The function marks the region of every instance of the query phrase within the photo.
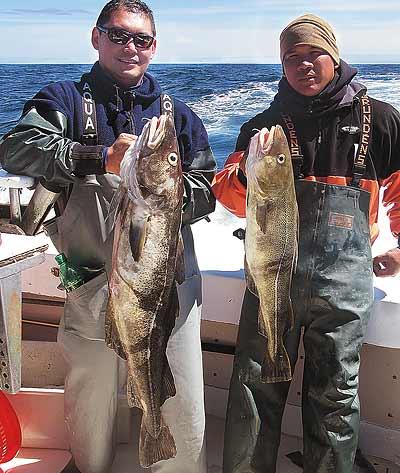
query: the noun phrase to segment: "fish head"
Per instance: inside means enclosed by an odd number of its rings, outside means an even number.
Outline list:
[[[246,163],[246,171],[248,186],[256,186],[258,191],[264,194],[274,189],[283,191],[286,185],[290,185],[290,180],[293,180],[293,174],[290,150],[285,135],[281,125],[271,127],[271,130],[264,128],[251,138]]]
[[[142,133],[139,154],[136,171],[137,175],[137,180],[144,194],[150,194],[167,198],[172,198],[174,193],[179,192],[183,192],[183,186],[182,169],[175,129],[173,117],[164,113],[159,118],[154,117],[146,123]]]

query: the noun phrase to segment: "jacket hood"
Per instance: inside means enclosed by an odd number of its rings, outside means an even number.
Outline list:
[[[313,117],[317,117],[343,106],[351,105],[355,96],[363,94],[367,90],[364,85],[352,81],[357,73],[357,69],[349,65],[341,59],[339,67],[335,72],[334,77],[324,90],[317,95],[310,97],[302,95],[295,91],[289,84],[285,76],[279,81],[278,92],[273,101],[270,107],[276,107],[294,116],[308,118]]]
[[[124,89],[117,84],[115,82],[108,74],[107,75],[97,61],[93,66],[90,74],[95,78],[96,83],[100,85],[99,89],[103,91],[102,98],[106,100],[106,102],[112,102],[116,104],[118,108],[122,108],[118,105],[122,105],[134,95],[135,102],[146,106],[158,99],[162,92],[159,84],[153,76],[146,72],[140,85],[128,89]]]

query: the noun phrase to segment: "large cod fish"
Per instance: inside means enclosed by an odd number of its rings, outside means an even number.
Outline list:
[[[176,394],[174,380],[166,355],[167,343],[179,311],[179,306],[176,283],[182,280],[183,251],[180,239],[180,231],[183,196],[183,178],[173,118],[163,114],[159,119],[155,117],[146,124],[138,140],[127,152],[121,165],[121,180],[117,201],[119,205],[116,217],[111,275],[109,281],[109,298],[106,316],[106,343],[127,361],[128,372],[127,393],[129,407],[138,407],[143,411],[139,446],[139,459],[142,466],[147,467],[160,460],[172,458],[176,455],[176,446],[170,431],[161,414],[161,407],[166,399]]]
[[[262,364],[261,377],[263,382],[272,383],[292,380],[292,373],[289,357],[284,346],[283,336],[293,326],[293,313],[290,296],[292,276],[297,262],[298,244],[298,213],[290,151],[283,129],[279,125],[269,130],[264,128],[251,138],[246,163],[247,185],[246,231],[245,242],[245,268],[247,285],[250,291],[259,298],[258,330],[261,335],[267,339],[265,357]]]

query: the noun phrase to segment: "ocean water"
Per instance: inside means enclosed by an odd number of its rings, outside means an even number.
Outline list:
[[[149,71],[158,79],[165,91],[187,103],[203,119],[219,167],[222,167],[227,156],[233,150],[241,124],[267,107],[276,93],[281,73],[281,65],[235,64],[184,64],[170,65],[152,64]],[[13,127],[20,115],[25,101],[31,97],[42,87],[52,81],[79,79],[82,73],[90,69],[90,65],[0,65],[0,134],[3,134]],[[366,85],[371,96],[389,102],[400,111],[400,64],[364,64],[355,66],[359,69],[358,80]]]

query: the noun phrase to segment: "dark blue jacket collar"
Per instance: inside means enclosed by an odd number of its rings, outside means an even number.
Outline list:
[[[124,89],[117,84],[105,73],[98,62],[96,62],[91,69],[90,75],[93,79],[95,85],[96,95],[106,100],[106,102],[112,102],[117,104],[120,99],[123,103],[125,96],[130,96],[134,95],[135,99],[135,103],[140,103],[145,106],[146,106],[154,102],[159,97],[162,92],[159,84],[153,76],[146,72],[144,75],[142,83],[139,86],[128,89]]]

